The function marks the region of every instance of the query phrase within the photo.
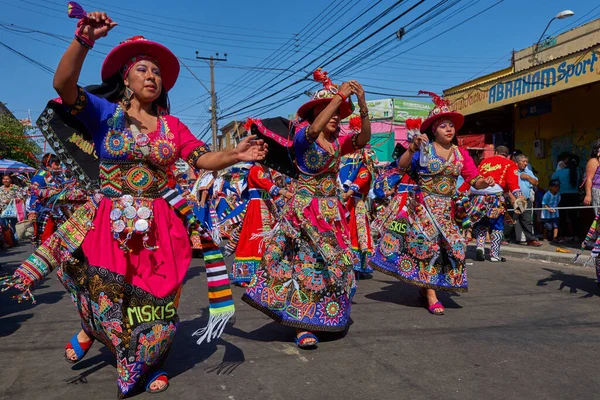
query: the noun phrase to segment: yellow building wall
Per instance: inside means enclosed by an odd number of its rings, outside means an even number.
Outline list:
[[[519,117],[520,108],[517,104],[514,110],[515,149],[520,149],[529,159],[530,163],[536,171],[542,188],[547,189],[549,180],[556,168],[558,155],[565,151],[573,153],[580,157],[580,166],[583,173],[590,154],[591,146],[600,136],[600,84],[596,83],[556,94],[552,99],[552,112],[538,116],[532,116],[525,118]],[[545,154],[543,158],[537,158],[534,153],[534,142],[537,138],[545,140]]]

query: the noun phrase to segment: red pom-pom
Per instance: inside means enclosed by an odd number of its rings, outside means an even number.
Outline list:
[[[449,100],[445,99],[444,99],[438,95],[432,92],[424,91],[423,92],[422,90],[417,93],[419,94],[427,94],[431,96],[433,101],[436,106],[440,108],[445,106],[449,106],[450,104]]]
[[[320,68],[317,68],[313,73],[313,79],[318,82],[322,83],[325,89],[329,90],[334,86],[331,80],[328,76],[328,73]]]
[[[249,117],[244,125],[245,130],[248,132],[252,131],[251,130],[252,125],[256,123],[256,121],[254,119],[250,118]]]
[[[360,116],[354,116],[350,118],[349,123],[349,128],[354,131],[360,131],[361,129],[362,124],[362,120]]]
[[[405,124],[407,130],[419,130],[422,123],[422,119],[420,118],[417,118],[413,119],[406,119]]]

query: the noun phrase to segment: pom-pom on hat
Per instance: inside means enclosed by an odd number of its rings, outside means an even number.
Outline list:
[[[297,113],[300,118],[305,119],[309,116],[311,111],[317,106],[321,104],[327,105],[336,95],[338,91],[338,86],[332,82],[327,73],[319,68],[313,72],[313,78],[314,80],[323,84],[323,88],[315,92],[312,97],[311,100],[304,104],[298,109]],[[354,105],[348,98],[339,106],[340,118],[344,119],[351,115],[354,110]]]
[[[126,65],[139,58],[156,60],[159,65],[162,81],[163,89],[167,92],[172,89],[176,82],[180,71],[180,66],[177,57],[166,47],[158,43],[146,39],[142,36],[134,36],[122,42],[112,50],[110,52],[105,59],[101,71],[101,77],[104,82],[117,73],[121,72]]]
[[[456,131],[460,130],[464,124],[465,117],[461,114],[452,110],[449,101],[440,97],[435,93],[424,91],[419,91],[419,94],[427,94],[431,96],[435,106],[430,112],[428,118],[420,125],[420,133],[427,133],[437,120],[448,119],[454,124]]]

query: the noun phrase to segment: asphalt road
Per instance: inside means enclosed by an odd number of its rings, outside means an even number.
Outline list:
[[[292,343],[293,330],[279,326],[241,301],[242,289],[234,288],[237,311],[236,321],[217,342],[197,346],[190,333],[205,325],[206,287],[201,260],[194,260],[184,287],[179,310],[182,322],[165,368],[171,376],[171,386],[166,393],[155,395],[141,394],[138,399],[201,399],[222,400],[263,399],[345,399],[588,399],[599,398],[598,365],[600,358],[600,292],[592,269],[524,260],[511,259],[505,264],[477,263],[469,266],[470,291],[464,294],[441,297],[447,308],[445,316],[429,315],[419,302],[416,289],[377,272],[372,279],[360,281],[352,312],[353,323],[344,337],[322,337],[318,350],[300,352]],[[96,343],[83,361],[74,366],[63,361],[64,345],[79,326],[76,309],[53,274],[36,292],[38,305],[16,304],[7,293],[0,293],[0,399],[114,399],[116,395],[116,371],[112,354]],[[26,246],[0,253],[4,273],[12,271],[31,249]]]

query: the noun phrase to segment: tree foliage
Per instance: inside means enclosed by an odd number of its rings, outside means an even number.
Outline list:
[[[27,137],[27,133],[28,129],[19,121],[7,115],[0,115],[0,157],[2,158],[14,160],[22,162],[34,167],[37,167],[39,163],[38,159],[42,151],[40,147],[31,139]]]

